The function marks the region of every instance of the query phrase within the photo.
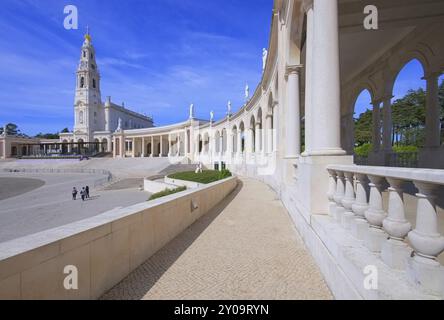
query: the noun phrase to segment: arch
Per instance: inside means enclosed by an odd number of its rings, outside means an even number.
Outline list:
[[[101,143],[102,151],[103,152],[108,152],[108,139],[104,138],[103,138]]]
[[[355,160],[357,164],[367,164],[367,160],[369,153],[376,138],[374,135],[375,134],[373,120],[374,122],[373,105],[374,97],[368,89],[362,89],[354,98],[352,106],[353,110],[350,114],[353,117],[343,119],[342,127],[344,131],[347,130],[352,130],[353,134],[342,134],[346,140],[344,149],[350,154],[355,154]]]
[[[95,140],[94,138],[93,151],[96,152],[101,152],[100,141],[97,137]]]
[[[430,58],[427,56],[432,56],[433,54],[429,48],[423,45],[423,50],[418,48],[414,50],[404,53],[404,55],[397,58],[396,63],[393,69],[394,71],[389,79],[392,85],[391,89],[393,90],[393,86],[396,81],[401,73],[405,68],[409,64],[416,60],[421,66],[423,71],[423,77],[429,73],[431,68]],[[424,52],[429,51],[428,54]]]
[[[391,84],[391,88],[393,93],[392,106],[392,133],[391,142],[392,146],[414,146],[420,148],[425,145],[425,134],[426,88],[426,82],[424,78],[427,73],[427,65],[421,59],[413,58],[406,62],[399,71]],[[413,78],[418,80],[416,87],[406,87],[403,82],[408,81],[410,85]],[[405,120],[409,119],[408,124]]]
[[[241,152],[245,152],[245,125],[243,121],[241,121],[239,125],[239,131],[241,144],[240,146],[240,150]]]

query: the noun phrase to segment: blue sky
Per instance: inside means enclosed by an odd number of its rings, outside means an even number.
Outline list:
[[[244,87],[248,82],[252,94],[261,76],[262,48],[268,46],[271,18],[272,0],[125,0],[73,0],[69,2],[58,0],[2,0],[0,16],[0,79],[2,86],[0,93],[0,125],[6,122],[16,123],[23,132],[33,135],[39,132],[56,132],[66,127],[72,130],[75,81],[75,74],[86,25],[90,26],[102,79],[102,100],[111,95],[115,103],[124,102],[132,110],[145,113],[154,117],[156,125],[169,124],[187,119],[189,104],[194,103],[198,117],[207,119],[211,110],[215,111],[216,119],[225,115],[227,101],[231,100],[236,111],[244,101]],[[394,94],[397,98],[401,97],[411,88],[425,87],[425,82],[420,80],[423,72],[419,62],[413,61],[402,70],[395,85]],[[79,30],[64,30],[64,5],[75,4],[79,11]],[[357,101],[355,109],[357,115],[371,107],[369,96],[363,93]]]
[[[209,118],[209,111],[214,110],[217,118],[222,117],[226,110],[227,101],[231,100],[235,110],[243,103],[245,83],[249,84],[252,92],[260,80],[262,64],[262,48],[268,46],[272,7],[272,0],[210,0],[75,0],[68,2],[57,0],[2,0],[0,16],[0,79],[2,86],[0,93],[0,123],[9,122],[17,123],[22,132],[33,135],[39,132],[56,132],[66,127],[72,129],[75,80],[75,74],[86,25],[90,26],[102,79],[102,100],[110,94],[115,103],[124,102],[130,109],[153,116],[157,126],[187,119],[189,103],[194,103],[197,117]],[[79,11],[79,30],[64,30],[64,5],[75,4]]]

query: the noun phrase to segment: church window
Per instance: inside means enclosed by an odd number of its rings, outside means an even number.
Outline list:
[[[81,77],[80,86],[82,88],[84,88],[85,84],[85,80],[84,77]]]
[[[86,58],[86,51],[83,51],[83,57]]]
[[[96,88],[96,81],[97,80],[93,79],[93,88]]]
[[[93,59],[93,54],[91,52],[91,59]]]
[[[80,111],[79,114],[79,123],[82,124],[84,123],[83,116],[84,116],[83,111]]]

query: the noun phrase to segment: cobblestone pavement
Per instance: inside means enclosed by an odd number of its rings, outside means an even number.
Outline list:
[[[264,184],[251,179],[242,179],[242,183],[233,194],[162,249],[101,298],[104,299],[262,299],[332,299],[332,296],[316,264],[305,248],[286,211],[272,190]]]

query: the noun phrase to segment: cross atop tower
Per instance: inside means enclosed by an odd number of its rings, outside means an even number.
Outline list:
[[[89,25],[87,25],[86,29],[85,40],[89,41],[90,43],[92,39],[90,34]]]

